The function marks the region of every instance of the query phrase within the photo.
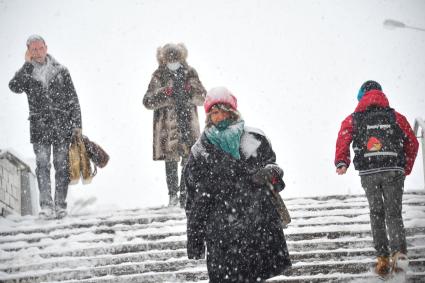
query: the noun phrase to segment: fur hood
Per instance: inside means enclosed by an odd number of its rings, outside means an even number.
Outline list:
[[[157,59],[160,66],[165,65],[169,62],[171,62],[178,61],[182,63],[186,63],[186,58],[187,60],[188,53],[187,49],[183,43],[174,44],[172,43],[168,43],[162,47],[158,47],[157,52]]]

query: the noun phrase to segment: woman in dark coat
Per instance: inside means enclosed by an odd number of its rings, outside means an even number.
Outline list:
[[[188,193],[186,206],[187,222],[187,252],[189,258],[200,259],[205,257],[205,247],[207,251],[207,265],[210,283],[239,282],[243,283],[260,282],[280,274],[291,265],[286,243],[278,213],[272,202],[270,184],[282,179],[283,171],[275,163],[275,155],[267,138],[260,130],[245,127],[238,111],[236,98],[225,88],[217,87],[208,92],[204,105],[207,116],[207,124],[200,138],[191,149],[188,162],[183,171]]]

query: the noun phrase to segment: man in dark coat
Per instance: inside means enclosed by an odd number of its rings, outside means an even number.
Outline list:
[[[207,113],[207,125],[202,135],[192,148],[184,173],[187,189],[186,213],[187,217],[187,252],[189,258],[200,259],[205,257],[205,248],[207,252],[207,264],[210,283],[238,282],[243,283],[262,282],[268,278],[278,275],[291,265],[279,215],[272,202],[271,184],[275,178],[281,180],[283,172],[275,163],[276,157],[267,138],[260,130],[245,127],[237,109],[236,98],[225,88],[219,87],[208,92],[204,106]]]
[[[345,174],[350,163],[350,145],[353,141],[354,158],[353,163],[361,178],[361,183],[365,191],[370,210],[370,219],[374,244],[377,255],[377,260],[374,272],[382,276],[387,276],[390,271],[398,272],[406,270],[408,264],[406,238],[402,215],[402,199],[405,176],[409,175],[413,167],[418,149],[418,142],[412,129],[405,117],[390,107],[387,97],[382,91],[381,85],[374,81],[366,81],[361,87],[358,94],[358,104],[354,112],[342,122],[336,145],[335,161],[336,171],[339,175]]]
[[[36,157],[36,172],[40,196],[41,217],[48,218],[56,217],[61,218],[66,216],[66,199],[69,181],[68,162],[68,150],[72,134],[81,134],[81,114],[79,102],[69,71],[55,60],[47,51],[47,47],[43,38],[35,34],[27,40],[27,50],[25,56],[25,62],[21,69],[17,71],[9,84],[10,89],[16,93],[26,92],[29,105],[30,137]],[[51,195],[50,166],[50,158],[53,147],[53,162],[55,170],[55,197],[54,202]]]
[[[181,159],[181,166],[183,168],[188,156],[190,149],[200,135],[200,129],[197,108],[197,106],[202,106],[206,92],[201,82],[195,69],[187,64],[187,48],[182,44],[171,44],[171,43],[157,49],[157,58],[159,65],[153,74],[146,93],[143,99],[143,104],[147,109],[154,110],[153,121],[153,159],[165,161],[166,178],[169,196],[169,205],[177,205],[180,201],[180,206],[184,207],[186,199],[186,193],[184,182],[178,182],[178,163]],[[180,197],[178,194],[180,190]]]

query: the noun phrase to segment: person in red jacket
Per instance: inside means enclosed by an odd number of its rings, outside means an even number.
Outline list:
[[[341,125],[336,144],[335,163],[337,175],[345,174],[350,164],[350,144],[353,143],[354,158],[353,163],[361,178],[361,183],[369,203],[371,227],[374,245],[377,253],[377,261],[374,272],[384,277],[391,272],[404,272],[408,264],[405,231],[402,216],[402,199],[405,177],[411,173],[418,150],[418,142],[412,129],[405,116],[390,108],[388,100],[379,83],[372,81],[366,81],[361,87],[358,94],[359,102],[354,112],[344,119]]]

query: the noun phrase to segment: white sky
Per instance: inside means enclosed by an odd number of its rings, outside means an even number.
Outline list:
[[[79,96],[82,112],[84,133],[105,148],[112,157],[106,168],[100,169],[92,184],[71,186],[69,193],[69,204],[71,208],[76,200],[97,197],[96,208],[116,206],[120,208],[166,204],[168,200],[163,162],[152,162],[152,112],[143,108],[142,99],[153,72],[157,67],[156,48],[169,42],[184,42],[189,50],[188,63],[196,69],[206,89],[221,85],[228,87],[238,98],[239,108],[248,126],[261,128],[269,137],[276,152],[279,164],[284,168],[287,188],[281,195],[287,197],[327,194],[361,193],[360,180],[353,168],[343,177],[335,175],[333,162],[336,136],[342,120],[355,109],[358,88],[365,80],[372,79],[380,82],[393,107],[406,116],[413,126],[414,117],[425,116],[425,32],[408,29],[389,30],[383,27],[383,21],[388,18],[399,20],[411,26],[425,27],[425,1],[416,0],[276,1],[240,0],[236,1],[156,0],[146,1],[66,0],[0,0],[0,148],[10,148],[29,159],[34,157],[29,138],[28,107],[25,95],[14,95],[8,88],[8,82],[24,62],[25,42],[30,34],[41,34],[45,39],[51,54],[69,69]],[[422,159],[418,158],[413,172],[406,182],[407,189],[423,188]],[[202,128],[204,118],[203,109],[199,108]]]

